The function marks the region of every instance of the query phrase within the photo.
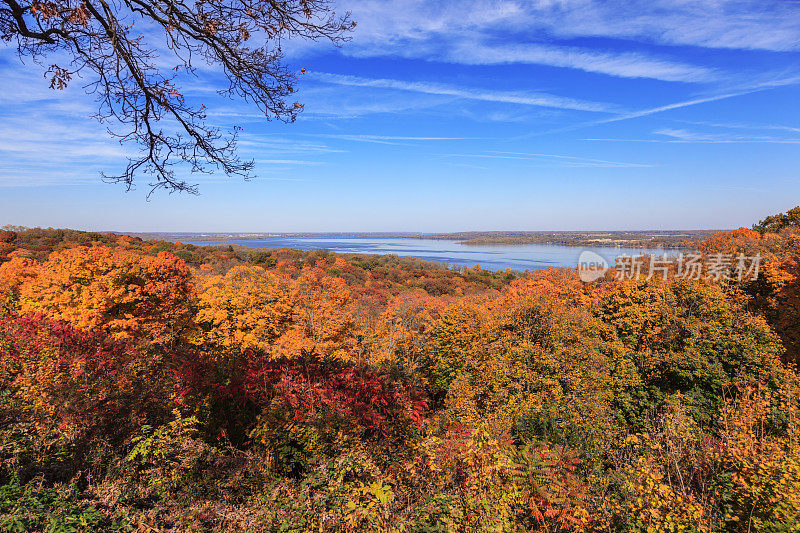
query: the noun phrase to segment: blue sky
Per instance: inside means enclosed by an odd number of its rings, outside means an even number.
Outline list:
[[[309,71],[299,80],[299,98],[306,110],[294,125],[266,121],[253,107],[215,95],[221,80],[213,68],[203,69],[183,87],[189,101],[209,106],[209,120],[222,127],[243,126],[239,154],[256,160],[257,179],[248,182],[222,176],[186,176],[200,185],[200,196],[157,194],[148,201],[145,177],[133,191],[100,182],[98,172],[123,169],[129,147],[118,145],[91,117],[95,104],[77,82],[63,92],[51,91],[36,64],[22,65],[13,48],[0,47],[0,223],[124,231],[408,231],[728,228],[742,226],[800,203],[800,2],[795,0],[505,1],[352,0],[336,8],[351,11],[359,27],[341,50],[324,43],[292,42],[285,47],[290,67]]]

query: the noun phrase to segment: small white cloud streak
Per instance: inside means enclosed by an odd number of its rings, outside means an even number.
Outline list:
[[[477,169],[482,170],[492,170],[488,167],[483,166],[464,163],[459,163],[447,162],[448,165],[453,166],[460,167]]]
[[[370,115],[381,114],[397,114],[414,112],[442,105],[442,97],[434,95],[423,95],[417,92],[417,97],[409,98],[407,94],[388,91],[376,91],[368,87],[353,87],[345,92],[338,84],[324,85],[313,85],[309,84],[302,90],[302,98],[306,105],[299,121],[330,119],[340,120],[355,119]]]
[[[766,81],[739,90],[716,95],[688,100],[657,107],[619,115],[605,119],[601,119],[556,129],[534,134],[535,135],[540,135],[544,133],[553,133],[569,131],[586,127],[611,123],[643,117],[678,109],[713,102],[756,93],[774,88],[794,85],[800,82],[800,77],[792,77]]]
[[[248,182],[249,181],[278,181],[301,182],[306,182],[313,181],[308,179],[302,178],[292,178],[270,177],[265,177],[259,176],[257,177],[249,178]]]
[[[356,134],[351,135],[345,134],[318,134],[317,136],[333,138],[338,138],[350,140],[401,140],[424,141],[440,141],[463,140],[475,140],[480,139],[475,137],[435,137],[413,136],[395,136]]]
[[[333,148],[324,144],[309,142],[295,139],[270,137],[256,134],[244,133],[240,138],[237,143],[240,149],[251,150],[256,150],[261,154],[302,154],[303,156],[318,155],[334,153],[346,153],[346,150]]]
[[[627,120],[647,116],[672,110],[731,98],[745,95],[753,93],[764,89],[752,89],[741,91],[707,97],[684,101],[666,105],[634,112],[593,122],[592,124],[603,124]]]
[[[497,102],[562,109],[605,113],[614,112],[616,106],[609,104],[568,98],[542,93],[516,93],[456,87],[441,84],[418,82],[412,82],[389,79],[377,79],[318,72],[312,75],[315,79],[332,84],[350,86],[380,88],[454,97],[464,99]]]
[[[645,143],[672,144],[800,144],[800,139],[704,139],[700,138],[696,139],[644,139],[622,138],[584,138],[583,141],[618,142]]]
[[[540,161],[543,159],[550,159],[555,165],[572,168],[593,167],[607,168],[611,167],[616,168],[645,168],[653,166],[648,164],[621,162],[601,160],[581,157],[552,154],[521,153],[509,152],[496,152],[488,154],[441,154],[446,157],[473,158],[531,161]]]
[[[605,160],[563,155],[535,153],[515,152],[494,152],[499,154],[521,156],[538,157],[558,159],[576,160],[578,161],[596,163],[616,165],[642,166],[647,167],[652,166],[647,164],[623,163]]]
[[[800,142],[800,138],[780,138],[765,136],[756,136],[736,135],[713,133],[705,133],[688,131],[684,129],[671,129],[667,128],[652,132],[657,135],[662,135],[683,141],[694,142],[760,142],[783,143],[793,143]]]
[[[677,122],[688,124],[718,128],[754,130],[764,130],[785,131],[797,133],[800,133],[800,127],[794,127],[776,124],[757,124],[735,123],[720,123],[700,121],[677,120]]]
[[[414,136],[394,136],[378,135],[356,134],[308,134],[316,137],[320,137],[350,141],[389,145],[408,146],[412,146],[411,142],[438,142],[472,140],[477,140],[480,138],[470,137],[436,137]],[[396,142],[398,141],[411,141],[409,142]]]
[[[325,164],[326,163],[315,161],[298,160],[282,159],[256,159],[255,162],[257,163],[268,164],[291,165],[312,166],[316,166]]]

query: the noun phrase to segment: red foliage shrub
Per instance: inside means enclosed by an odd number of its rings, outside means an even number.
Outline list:
[[[425,416],[428,405],[421,390],[381,372],[362,366],[335,366],[330,363],[272,359],[260,352],[247,351],[246,360],[224,361],[193,349],[175,348],[168,358],[175,363],[171,374],[177,404],[203,410],[206,427],[211,433],[240,443],[247,439],[241,428],[251,428],[256,414],[270,411],[278,423],[301,424],[312,423],[317,415],[332,414],[341,419],[343,428],[353,428],[365,437],[387,436],[410,424],[421,431],[429,422]]]
[[[390,428],[390,423],[410,419],[419,430],[429,424],[425,416],[428,406],[419,389],[392,378],[388,374],[358,366],[336,367],[318,363],[280,362],[254,358],[246,375],[245,384],[248,394],[258,402],[274,401],[277,396],[289,410],[288,414],[294,422],[304,422],[320,410],[330,409],[354,422],[368,433],[386,435]]]
[[[136,425],[153,406],[142,405],[148,398],[155,399],[153,392],[160,384],[161,361],[150,354],[146,354],[127,343],[115,342],[105,333],[99,330],[79,330],[66,323],[45,318],[40,315],[21,317],[6,314],[0,317],[0,384],[11,391],[24,407],[25,414],[36,424],[60,424],[62,428],[88,428],[102,426],[116,426],[120,428],[128,421]]]

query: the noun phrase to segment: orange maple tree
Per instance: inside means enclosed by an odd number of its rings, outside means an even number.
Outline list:
[[[162,252],[154,257],[100,246],[72,248],[52,253],[47,261],[36,265],[18,263],[12,274],[18,280],[22,277],[18,287],[19,311],[24,314],[40,313],[51,318],[65,321],[80,329],[103,328],[117,338],[140,336],[156,341],[164,341],[176,336],[190,321],[190,305],[195,293],[189,271],[182,260],[167,252]]]
[[[278,340],[278,354],[292,358],[304,353],[312,353],[319,359],[330,360],[353,361],[357,343],[356,325],[349,311],[352,303],[351,293],[345,282],[340,278],[328,276],[320,266],[304,268],[297,279],[293,281],[291,291],[291,303],[294,314],[292,327]]]

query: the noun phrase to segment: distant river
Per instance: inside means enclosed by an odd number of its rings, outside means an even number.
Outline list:
[[[192,242],[197,245],[231,244],[262,248],[293,248],[303,250],[323,249],[340,253],[377,254],[393,254],[446,263],[456,266],[479,266],[489,270],[533,270],[563,266],[576,267],[580,253],[584,250],[591,250],[601,255],[613,266],[615,258],[623,255],[634,256],[643,253],[662,255],[665,251],[660,249],[613,247],[588,247],[538,244],[514,245],[462,245],[455,241],[424,239],[360,238],[317,237],[313,238],[272,238],[257,240],[233,240]]]

